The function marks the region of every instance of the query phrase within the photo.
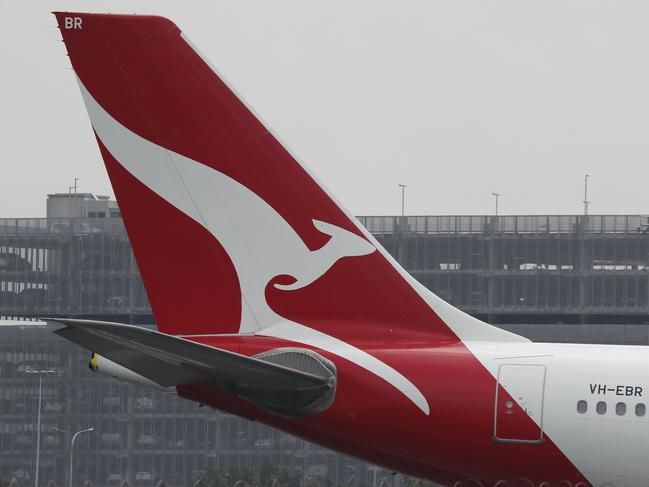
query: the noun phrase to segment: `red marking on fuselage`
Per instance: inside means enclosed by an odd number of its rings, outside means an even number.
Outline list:
[[[335,402],[330,409],[312,417],[298,420],[282,418],[229,395],[211,384],[189,385],[177,388],[180,395],[244,417],[252,418],[324,446],[399,471],[426,478],[448,486],[471,477],[491,487],[501,480],[529,479],[536,485],[546,482],[557,486],[561,481],[589,483],[548,436],[541,444],[522,444],[495,442],[493,435],[496,382],[464,345],[458,343],[442,346],[434,342],[422,342],[416,345],[371,341],[363,349],[385,362],[406,373],[413,382],[419,385],[430,406],[430,415],[424,415],[407,399],[387,383],[352,363],[320,349],[313,349],[336,364],[338,378]],[[273,348],[302,345],[266,337],[192,337],[195,341],[253,356]],[[528,417],[526,425],[523,421],[519,432],[523,438],[538,428]],[[500,387],[499,394],[509,397],[506,391]]]

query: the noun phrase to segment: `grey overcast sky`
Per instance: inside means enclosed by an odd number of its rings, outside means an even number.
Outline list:
[[[583,174],[591,173],[590,194],[592,213],[649,213],[647,190],[649,180],[649,2],[620,0],[468,1],[234,1],[84,1],[0,0],[0,182],[0,217],[44,216],[46,192],[67,192],[75,176],[80,178],[80,190],[113,195],[51,10],[160,14],[172,18],[284,141],[354,214],[396,214],[401,210],[398,183],[406,183],[406,212],[412,214],[485,214],[493,212],[493,192],[501,193],[501,214],[578,213],[583,210]]]

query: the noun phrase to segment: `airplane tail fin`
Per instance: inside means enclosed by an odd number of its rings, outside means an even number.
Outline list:
[[[55,12],[112,185],[116,195],[160,331],[173,334],[256,333],[286,319],[335,336],[412,340],[526,340],[518,336],[480,322],[442,301],[407,274],[364,228],[335,201],[228,86],[174,23],[163,17]]]

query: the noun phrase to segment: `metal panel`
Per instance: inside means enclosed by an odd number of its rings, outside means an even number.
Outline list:
[[[497,380],[494,419],[494,439],[498,441],[518,443],[541,443],[543,439],[543,408],[546,370],[544,365],[526,364],[503,364],[499,367]]]

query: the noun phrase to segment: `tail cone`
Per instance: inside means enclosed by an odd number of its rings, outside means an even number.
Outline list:
[[[97,365],[97,361],[98,355],[94,352],[92,352],[88,366],[91,371],[96,372],[98,371]]]

